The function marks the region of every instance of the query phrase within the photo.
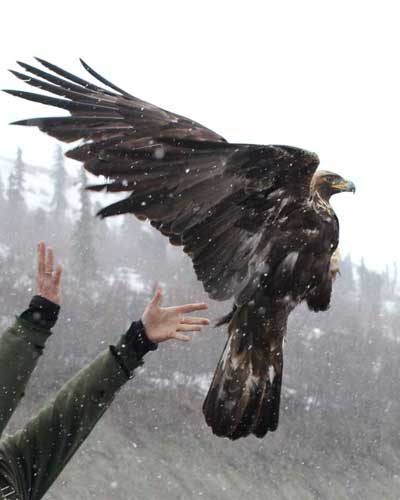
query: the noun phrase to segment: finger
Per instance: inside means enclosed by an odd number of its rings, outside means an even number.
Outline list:
[[[45,271],[45,251],[46,253],[45,243],[41,240],[38,245],[38,274],[43,274]]]
[[[202,317],[184,317],[181,319],[181,323],[184,324],[189,324],[187,325],[193,324],[202,325],[206,325],[210,324],[210,320],[206,318]]]
[[[176,312],[181,313],[188,313],[196,311],[208,309],[208,305],[204,303],[192,303],[194,304],[189,304],[178,306],[174,308]]]
[[[172,339],[173,338],[177,340],[183,341],[185,342],[190,341],[190,337],[186,335],[182,334],[178,332],[176,332],[172,335]]]
[[[45,272],[48,273],[53,273],[54,267],[54,253],[52,248],[50,246],[47,250],[47,257],[45,267]]]
[[[57,266],[54,276],[54,283],[58,288],[60,285],[62,273],[62,265],[59,263]]]
[[[177,326],[177,331],[183,331],[188,332],[201,331],[202,327],[197,325],[185,325],[181,324],[178,328]]]
[[[153,305],[160,306],[162,302],[163,295],[163,291],[157,282],[154,295],[151,301]]]

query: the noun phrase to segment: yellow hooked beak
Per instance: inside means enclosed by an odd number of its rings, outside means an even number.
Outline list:
[[[353,182],[342,179],[333,185],[334,189],[338,191],[339,192],[350,192],[354,193],[356,192],[356,188],[354,183]]]

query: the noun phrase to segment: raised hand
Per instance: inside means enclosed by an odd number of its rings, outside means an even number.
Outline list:
[[[141,318],[145,328],[147,337],[154,343],[159,343],[171,339],[175,339],[183,341],[189,341],[190,337],[182,332],[189,332],[200,331],[204,325],[209,325],[209,319],[202,317],[185,316],[185,314],[208,309],[207,303],[199,303],[189,304],[172,307],[161,307],[162,297],[162,290],[158,285],[151,301],[146,308]]]
[[[52,248],[48,247],[47,250],[45,244],[42,240],[38,245],[38,265],[36,278],[37,294],[59,305],[61,301],[61,283],[62,267],[59,263],[54,271],[54,254]]]

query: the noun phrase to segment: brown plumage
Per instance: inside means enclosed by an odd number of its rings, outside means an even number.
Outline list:
[[[109,82],[84,63],[84,67],[109,89],[102,88],[79,78],[43,60],[38,60],[49,72],[23,63],[19,63],[31,76],[13,71],[20,80],[59,97],[18,91],[6,91],[13,95],[68,110],[71,116],[22,120],[15,124],[33,126],[65,142],[83,140],[82,144],[68,152],[67,156],[82,162],[89,172],[109,178],[106,183],[89,189],[130,193],[127,198],[102,209],[99,214],[102,218],[131,212],[141,219],[147,219],[175,245],[180,245],[191,258],[198,278],[211,298],[217,300],[234,299],[233,311],[223,320],[228,323],[228,339],[203,407],[206,420],[215,434],[235,439],[252,433],[259,437],[277,428],[283,364],[282,342],[286,332],[287,318],[293,308],[304,299],[313,311],[325,310],[329,306],[332,284],[331,257],[338,244],[338,222],[328,200],[336,192],[355,190],[353,184],[330,172],[316,171],[319,161],[315,154],[294,147],[232,144],[200,124],[137,99]]]

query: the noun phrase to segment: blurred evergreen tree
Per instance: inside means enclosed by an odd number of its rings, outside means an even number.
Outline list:
[[[340,275],[341,279],[338,281],[345,285],[348,292],[354,292],[356,288],[353,268],[353,264],[350,255],[346,255],[346,256],[340,263]]]
[[[382,287],[383,291],[383,299],[386,301],[395,301],[397,292],[397,279],[398,275],[397,264],[393,262],[393,265],[390,269],[389,265],[386,265],[386,269],[382,275],[383,283]]]
[[[24,184],[25,172],[25,166],[22,157],[22,150],[18,148],[15,162],[9,176],[7,191],[7,215],[5,219],[5,230],[8,234],[8,242],[14,242],[16,252],[23,253],[26,251],[26,243],[24,240],[23,228],[25,227],[27,212],[27,207],[25,199],[25,188]]]
[[[16,219],[23,214],[26,210],[24,183],[25,171],[25,166],[22,157],[22,150],[18,148],[15,162],[10,174],[8,182],[7,197],[10,209],[10,214],[14,213]]]
[[[96,249],[96,261],[97,269],[101,269],[106,274],[112,273],[117,264],[114,259],[116,254],[115,250],[118,246],[116,240],[118,237],[118,233],[117,229],[113,223],[108,221],[105,219],[103,220],[95,215],[103,208],[103,204],[99,201],[95,201],[92,208],[93,237],[94,245]],[[118,256],[120,252],[118,249]]]
[[[3,207],[5,202],[4,184],[3,183],[1,175],[0,176],[0,207]]]
[[[82,167],[80,174],[80,209],[78,218],[74,226],[72,237],[72,247],[73,259],[72,264],[75,269],[78,281],[90,282],[96,277],[97,271],[97,263],[95,247],[95,220],[92,211],[90,199],[87,191],[85,188],[87,184],[86,173]]]
[[[121,264],[134,270],[140,274],[146,282],[152,278],[148,275],[153,273],[155,265],[160,262],[154,255],[154,247],[156,243],[153,238],[155,230],[147,226],[145,222],[139,221],[133,214],[126,214],[122,216],[123,218],[122,223],[119,229],[119,244],[120,250],[119,254]]]
[[[63,221],[67,207],[66,194],[67,174],[65,168],[64,157],[62,149],[60,145],[57,145],[54,157],[54,164],[52,174],[54,185],[54,193],[51,205],[53,212],[53,219],[57,224]]]
[[[3,181],[1,175],[0,176],[0,234],[3,236],[0,236],[0,240],[1,242],[4,238],[4,229],[6,222],[6,203],[4,186]]]
[[[360,309],[365,322],[366,327],[370,329],[373,327],[379,326],[380,320],[380,314],[382,310],[382,292],[384,280],[383,275],[380,274],[367,268],[367,267],[363,258],[359,267],[358,266],[359,285]]]
[[[39,207],[34,211],[30,214],[32,219],[34,230],[34,241],[47,240],[48,236],[47,224],[48,220],[48,215],[45,210]]]

